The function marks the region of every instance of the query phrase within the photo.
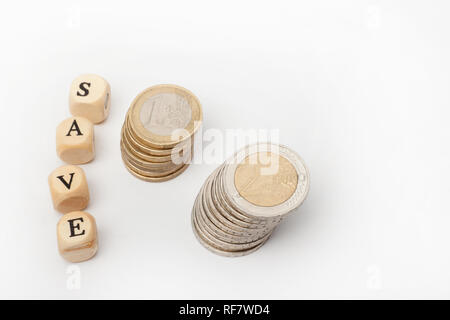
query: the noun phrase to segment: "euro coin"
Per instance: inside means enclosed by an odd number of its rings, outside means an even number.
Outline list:
[[[271,236],[274,230],[287,214],[298,208],[306,198],[309,188],[309,174],[303,161],[296,153],[284,146],[268,143],[261,143],[248,146],[239,151],[218,168],[208,177],[197,195],[191,214],[192,228],[197,239],[206,248],[214,253],[225,256],[242,256],[253,252],[261,247]]]
[[[128,171],[142,180],[154,182],[166,181],[177,176],[185,171],[192,159],[194,135],[202,123],[202,110],[199,101],[190,91],[175,85],[158,85],[149,88],[140,93],[133,101],[125,117],[121,132],[121,140],[120,145],[123,162]]]

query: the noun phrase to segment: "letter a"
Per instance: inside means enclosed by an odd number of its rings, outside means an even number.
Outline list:
[[[71,132],[74,131],[78,132],[77,133],[77,136],[84,135],[81,132],[76,120],[75,118],[74,120],[70,128],[70,129],[66,135],[67,136],[71,136]]]

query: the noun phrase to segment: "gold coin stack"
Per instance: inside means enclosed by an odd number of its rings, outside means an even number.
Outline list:
[[[121,148],[122,158],[126,167],[131,174],[145,181],[160,182],[174,178],[186,170],[192,157],[193,149],[194,135],[202,123],[202,110],[199,101],[190,91],[175,85],[158,85],[149,88],[140,93],[133,101],[127,113],[121,132]]]
[[[307,195],[309,187],[309,175],[306,167],[300,157],[294,152],[286,147],[268,143],[262,143],[248,146],[238,152],[218,168],[209,176],[199,192],[192,210],[192,226],[194,233],[201,244],[214,253],[225,256],[233,257],[246,255],[260,248],[268,239],[275,228],[287,214],[301,205]]]

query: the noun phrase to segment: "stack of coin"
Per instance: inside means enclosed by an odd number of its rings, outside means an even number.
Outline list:
[[[146,89],[135,98],[128,111],[121,131],[121,148],[122,158],[126,167],[130,173],[141,179],[154,182],[165,181],[175,177],[182,173],[188,166],[192,157],[193,149],[194,134],[200,126],[202,121],[202,109],[198,100],[190,91],[175,85],[158,85]]]
[[[260,248],[270,236],[275,228],[286,214],[299,207],[305,199],[309,189],[309,175],[307,169],[302,160],[296,153],[284,146],[268,143],[261,143],[248,146],[238,152],[218,168],[209,176],[199,192],[192,210],[192,225],[194,233],[201,244],[216,254],[233,257],[246,255]]]

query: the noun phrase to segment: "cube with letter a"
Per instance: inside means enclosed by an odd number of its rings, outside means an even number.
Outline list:
[[[94,136],[94,125],[88,119],[81,117],[71,117],[61,122],[58,126],[56,132],[56,147],[57,153],[61,160],[71,164],[82,164],[90,162],[95,157]]]

